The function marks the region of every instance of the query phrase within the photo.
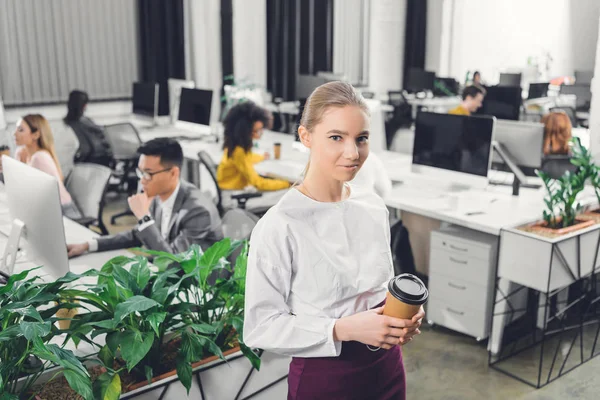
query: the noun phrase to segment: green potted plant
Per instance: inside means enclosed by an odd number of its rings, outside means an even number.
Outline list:
[[[123,392],[128,398],[154,395],[149,384],[159,385],[179,379],[188,393],[195,383],[193,375],[207,366],[226,360],[225,368],[240,363],[241,378],[237,384],[239,387],[251,368],[260,368],[260,357],[241,342],[243,324],[245,272],[247,256],[247,243],[225,239],[203,252],[198,246],[193,246],[186,252],[176,255],[159,252],[143,251],[154,256],[152,267],[145,257],[117,257],[102,267],[97,283],[84,290],[70,290],[65,294],[94,309],[87,313],[81,313],[72,321],[68,338],[78,341],[90,341],[96,344],[102,373],[93,385],[96,396],[106,400],[117,399]],[[235,259],[235,269],[229,260],[241,245],[241,254]],[[217,398],[229,398],[219,393]],[[235,384],[224,389],[235,388]],[[105,337],[105,343],[98,339]]]
[[[579,169],[574,173],[568,171],[558,179],[551,179],[545,172],[537,171],[543,181],[546,192],[544,200],[543,220],[513,228],[504,229],[501,233],[498,275],[513,281],[544,292],[564,287],[573,282],[574,278],[585,276],[593,271],[595,262],[593,250],[597,244],[599,226],[592,220],[586,220],[581,213],[583,209],[579,198],[592,171],[590,154],[575,137],[571,143],[573,157],[571,161]]]
[[[223,120],[231,108],[237,104],[247,101],[252,101],[262,103],[261,99],[257,98],[259,86],[243,79],[237,79],[232,75],[224,76],[224,93],[221,99],[223,106],[221,117],[221,121]]]
[[[86,369],[71,351],[49,342],[62,332],[53,324],[61,319],[54,317],[59,307],[53,305],[61,300],[65,284],[75,281],[79,276],[70,273],[55,282],[43,283],[37,276],[28,277],[32,269],[12,275],[4,286],[0,286],[0,400],[17,400],[21,398],[31,398],[42,388],[33,388],[43,374],[53,366],[61,367],[61,374],[71,388],[85,399],[93,399],[90,377]],[[46,384],[58,375],[54,374],[42,383]],[[63,302],[61,307],[68,309],[73,305]]]

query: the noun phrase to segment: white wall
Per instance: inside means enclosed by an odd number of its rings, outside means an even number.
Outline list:
[[[591,88],[592,92],[592,98],[590,110],[590,144],[592,153],[596,162],[600,162],[600,41],[598,41],[596,45],[596,56],[595,58],[594,77]],[[599,27],[596,32],[600,36]]]
[[[571,37],[572,41],[572,47],[573,67],[577,70],[594,70],[596,55],[596,48],[598,39],[598,35],[600,12],[600,0],[576,0],[571,2],[571,11],[570,15],[571,19],[572,33]]]
[[[389,90],[397,90],[402,89],[406,14],[406,0],[371,0],[370,17],[369,64],[369,78],[368,85],[371,90],[379,94],[385,94]]]
[[[553,59],[550,70],[550,76],[573,74],[574,64],[572,54],[572,33],[574,29],[571,23],[571,0],[505,0],[501,1],[489,0],[455,0],[452,37],[450,52],[450,73],[462,82],[468,70],[481,70],[483,80],[496,81],[500,72],[516,68],[520,69],[525,68],[529,57],[539,57],[548,51]]]

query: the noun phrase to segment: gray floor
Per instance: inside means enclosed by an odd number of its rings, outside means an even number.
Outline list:
[[[600,357],[595,358],[546,386],[537,390],[529,386],[488,367],[488,355],[485,342],[478,343],[472,338],[438,327],[424,326],[421,335],[404,348],[404,362],[407,373],[408,399],[489,399],[596,399],[600,397],[600,379],[596,378],[600,370]],[[518,363],[527,365],[532,361],[525,355]]]

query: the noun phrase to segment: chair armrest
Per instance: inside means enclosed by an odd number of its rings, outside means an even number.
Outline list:
[[[262,193],[258,192],[247,192],[245,193],[241,193],[232,195],[231,198],[235,200],[248,199],[253,198],[257,198],[262,196]]]

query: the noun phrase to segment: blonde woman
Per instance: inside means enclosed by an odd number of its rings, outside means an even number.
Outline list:
[[[80,213],[63,183],[63,177],[59,162],[56,155],[53,136],[48,122],[41,114],[30,114],[24,116],[17,124],[16,130],[14,134],[16,143],[18,147],[15,156],[19,160],[56,178],[59,184],[60,198],[64,215],[72,219],[76,219],[81,217]]]
[[[251,238],[246,281],[244,341],[249,346],[292,356],[288,381],[288,399],[405,399],[405,374],[399,345],[407,344],[418,333],[424,313],[422,309],[411,321],[382,316],[387,284],[393,274],[388,212],[382,199],[372,191],[348,184],[356,175],[369,155],[369,119],[368,110],[362,98],[351,85],[341,82],[330,82],[317,88],[308,99],[301,118],[299,133],[301,141],[310,151],[310,160],[303,182],[286,193],[281,199],[257,224]]]

